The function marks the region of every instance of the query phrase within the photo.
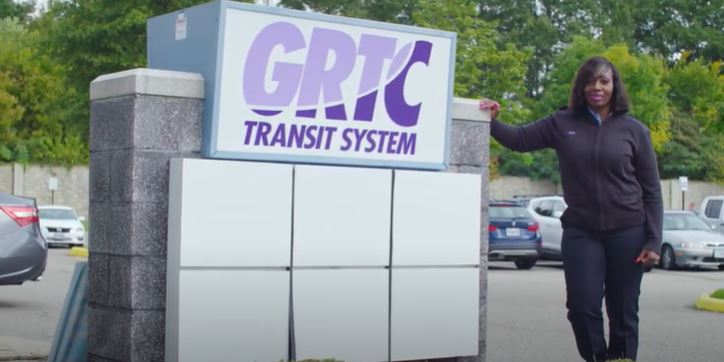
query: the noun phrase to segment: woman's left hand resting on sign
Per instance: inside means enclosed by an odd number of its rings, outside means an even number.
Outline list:
[[[479,104],[479,108],[482,110],[490,110],[490,112],[491,118],[496,119],[499,113],[500,109],[500,104],[496,101],[491,100],[486,98],[481,99],[481,100]]]

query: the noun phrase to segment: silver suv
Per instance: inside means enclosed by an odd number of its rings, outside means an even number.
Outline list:
[[[540,254],[540,259],[547,259],[562,260],[561,251],[562,228],[560,219],[567,206],[562,196],[542,196],[540,197],[517,197],[516,200],[522,205],[526,206],[533,217],[539,223],[540,227],[539,231],[542,237],[542,244]]]

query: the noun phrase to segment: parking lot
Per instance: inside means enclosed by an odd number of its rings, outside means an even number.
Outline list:
[[[487,362],[523,361],[578,361],[577,355],[569,325],[565,318],[563,273],[560,262],[541,262],[530,270],[519,270],[510,262],[491,262],[488,275],[488,303]],[[666,271],[655,270],[645,275],[641,300],[641,335],[639,361],[670,361],[705,362],[720,361],[724,353],[724,314],[720,314],[695,310],[692,305],[699,294],[724,287],[724,271],[710,270]],[[68,256],[68,249],[51,249],[47,268],[43,281],[17,286],[0,287],[0,360],[10,356],[47,355],[75,263],[85,259]]]
[[[488,275],[487,362],[528,361],[579,361],[574,341],[566,316],[563,271],[560,262],[541,262],[530,270],[517,270],[511,262],[491,262]],[[655,269],[644,276],[640,304],[640,332],[639,361],[690,362],[704,362],[721,361],[724,357],[724,314],[700,311],[693,308],[693,303],[700,294],[724,287],[724,272],[713,269],[705,270],[665,271]]]

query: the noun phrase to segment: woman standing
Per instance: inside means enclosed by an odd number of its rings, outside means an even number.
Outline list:
[[[566,306],[580,355],[587,361],[602,361],[619,358],[636,359],[638,344],[638,301],[644,268],[658,262],[661,243],[663,209],[657,164],[648,129],[640,122],[629,115],[629,102],[619,73],[613,64],[603,57],[592,57],[580,67],[575,78],[567,107],[547,117],[522,127],[509,126],[496,119],[499,109],[497,102],[482,99],[479,108],[491,110],[491,135],[503,145],[515,151],[526,152],[553,147],[558,156],[564,198],[569,207],[560,219],[563,227],[562,252],[567,294]],[[609,321],[609,340],[607,346],[603,328],[602,301],[604,297]]]

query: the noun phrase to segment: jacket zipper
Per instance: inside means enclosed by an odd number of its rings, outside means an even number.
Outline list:
[[[594,143],[593,154],[594,178],[595,197],[596,203],[597,218],[598,226],[598,230],[603,230],[603,216],[601,204],[599,181],[599,147],[600,135],[602,131],[603,121],[602,121],[596,125],[596,135]]]

